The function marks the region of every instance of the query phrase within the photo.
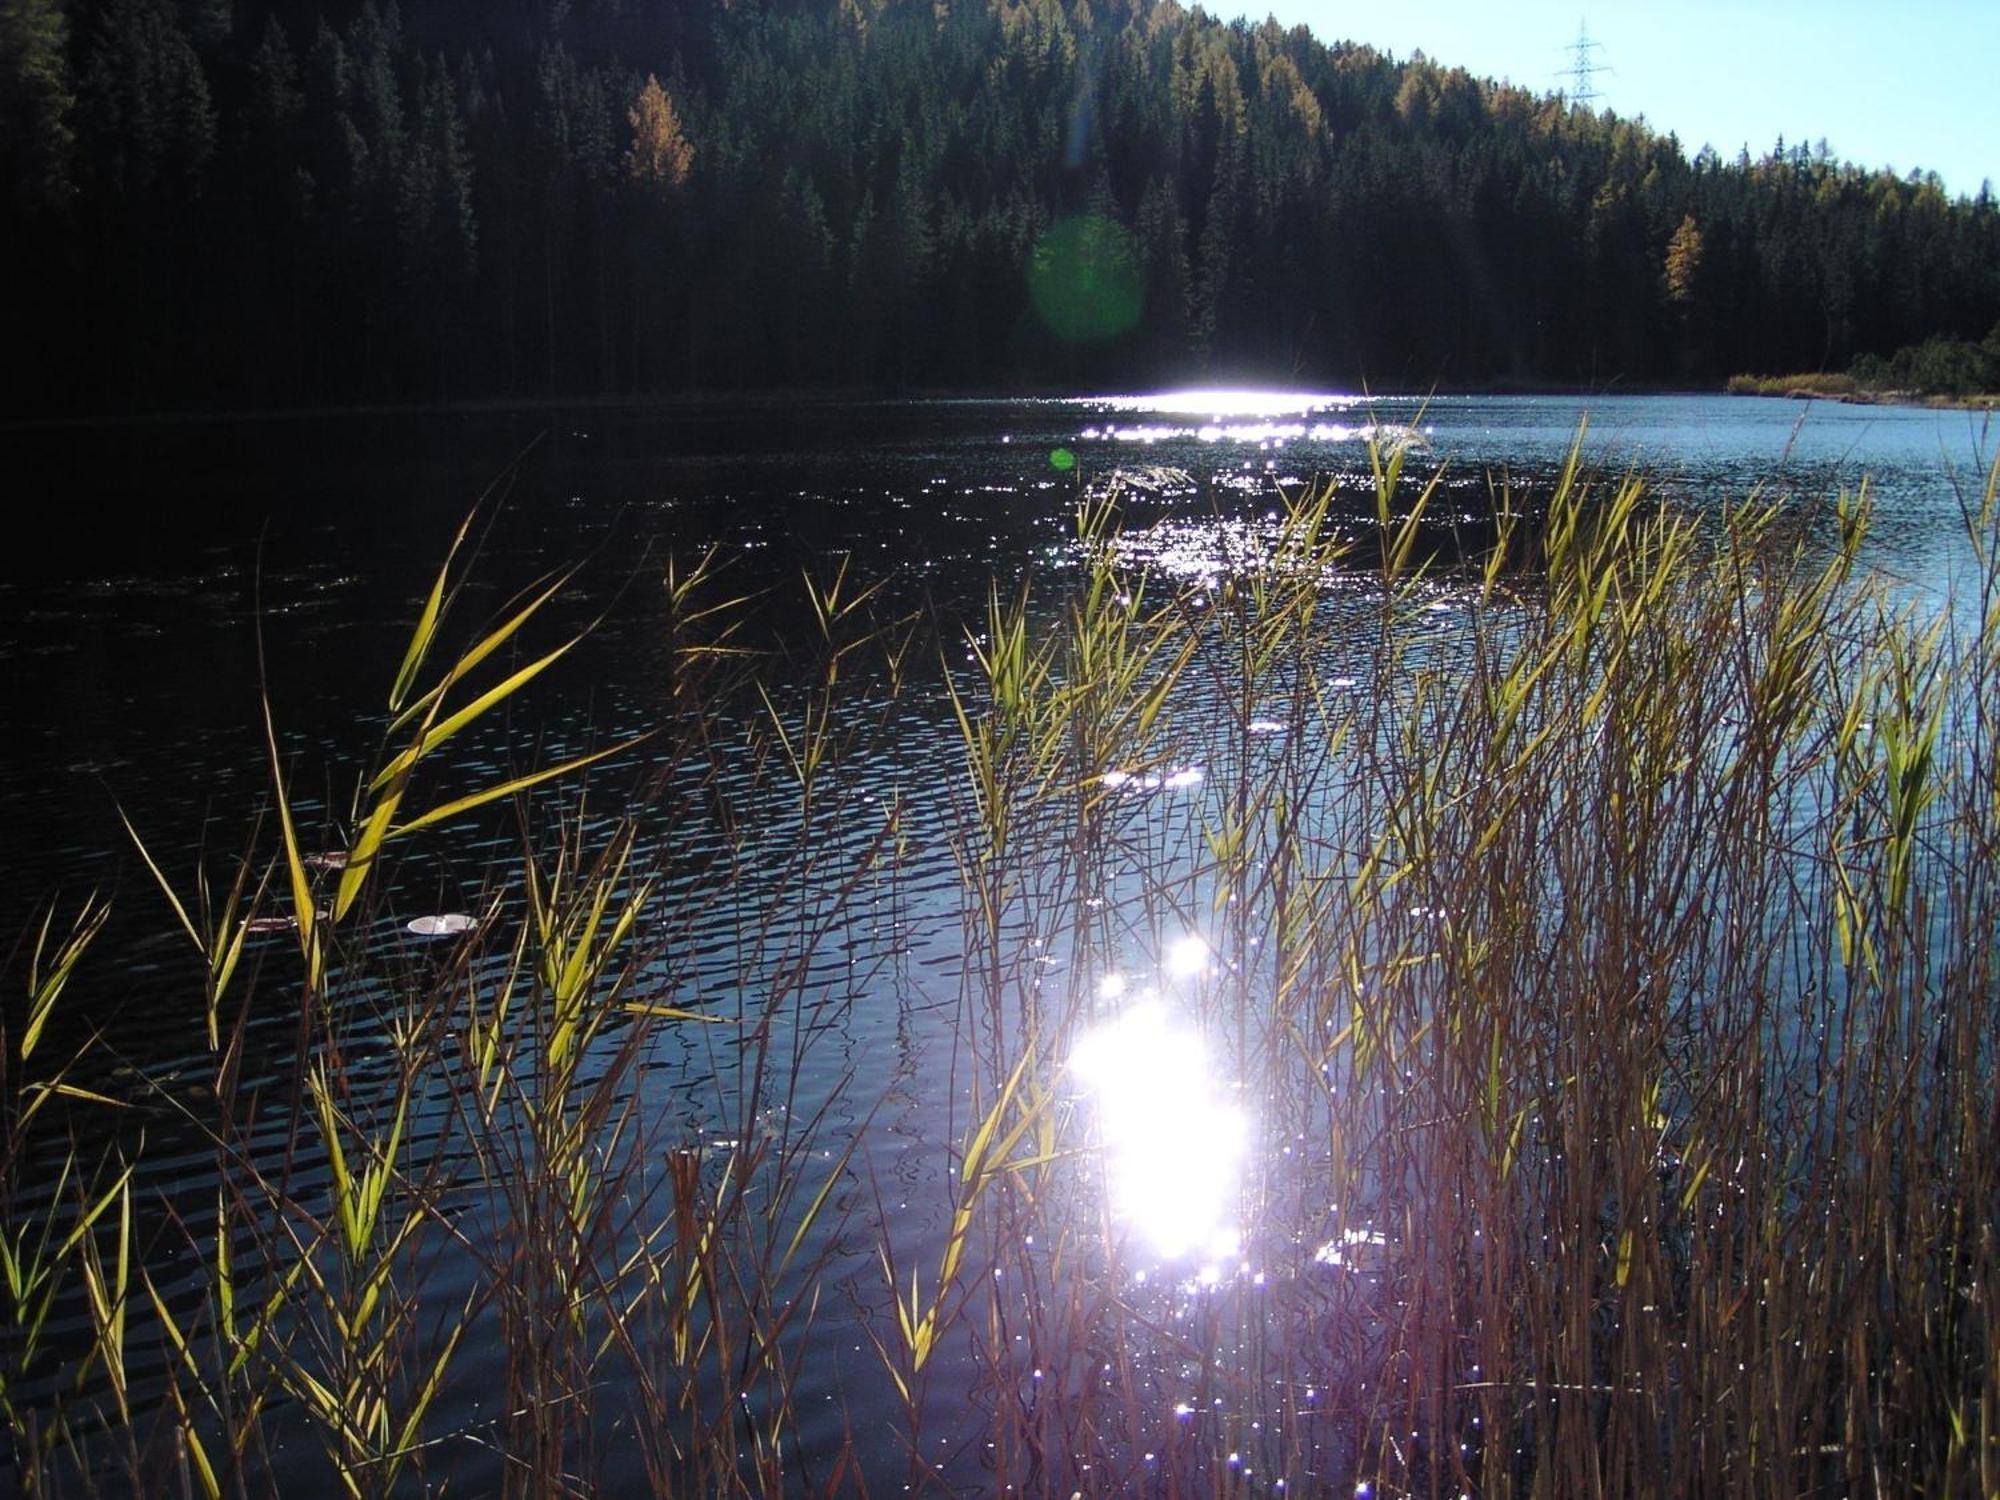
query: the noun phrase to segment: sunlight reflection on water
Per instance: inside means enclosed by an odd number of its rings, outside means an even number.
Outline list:
[[[1372,398],[1348,394],[1213,389],[1080,399],[1071,402],[1113,415],[1113,420],[1088,426],[1078,435],[1084,440],[1147,445],[1196,441],[1204,445],[1256,446],[1262,451],[1281,450],[1290,443],[1338,446],[1376,440],[1392,446],[1424,446],[1435,428],[1427,424],[1420,428],[1376,415],[1379,402]]]
[[[1209,389],[1134,395],[1088,398],[1087,404],[1101,406],[1122,412],[1190,416],[1211,416],[1218,422],[1230,417],[1254,417],[1269,418],[1351,408],[1366,405],[1366,397],[1346,394],[1227,389]]]
[[[1086,427],[1078,435],[1083,439],[1147,444],[1194,439],[1206,444],[1256,444],[1262,449],[1282,449],[1287,442],[1307,441],[1317,444],[1343,444],[1375,439],[1391,445],[1421,445],[1435,430],[1434,426],[1419,428],[1389,423],[1346,424],[1261,421],[1251,422],[1225,422],[1218,420],[1198,424],[1145,423]]]
[[[1089,1090],[1103,1147],[1104,1171],[1112,1212],[1162,1258],[1198,1257],[1210,1264],[1236,1255],[1240,1241],[1235,1202],[1249,1133],[1245,1112],[1227,1100],[1208,1048],[1197,1034],[1174,1021],[1158,996],[1147,994],[1084,1036],[1071,1053],[1069,1069]],[[1198,937],[1175,944],[1168,965],[1175,975],[1187,978],[1207,965],[1208,949]]]

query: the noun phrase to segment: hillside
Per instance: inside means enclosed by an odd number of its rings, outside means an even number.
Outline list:
[[[1802,145],[1726,162],[1634,122],[1356,43],[1213,19],[1165,0],[416,0],[404,7],[230,0],[9,0],[0,7],[0,163],[5,235],[26,275],[0,315],[13,413],[780,388],[1000,389],[1234,378],[1381,387],[1714,382],[1734,370],[1831,370],[1935,337],[1980,340],[2000,319],[2000,212],[1991,198],[1950,200],[1932,178],[1865,172]]]

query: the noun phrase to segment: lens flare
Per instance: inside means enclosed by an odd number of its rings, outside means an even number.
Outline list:
[[[1045,327],[1058,338],[1072,342],[1097,342],[1118,336],[1138,323],[1144,303],[1143,261],[1135,238],[1121,225],[1106,216],[1085,214],[1060,220],[1049,228],[1034,247],[1029,268],[1029,300]]]
[[[1082,1037],[1071,1054],[1069,1068],[1090,1092],[1103,1145],[1105,1177],[1112,1211],[1165,1259],[1196,1256],[1215,1262],[1237,1251],[1236,1197],[1249,1129],[1242,1111],[1222,1098],[1206,1047],[1197,1035],[1174,1024],[1159,1002],[1146,1000]]]

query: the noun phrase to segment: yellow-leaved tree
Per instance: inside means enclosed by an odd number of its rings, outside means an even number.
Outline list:
[[[672,101],[655,76],[650,73],[627,114],[634,135],[625,157],[625,171],[636,182],[676,189],[687,181],[695,150],[684,134]]]
[[[1694,302],[1696,281],[1699,274],[1703,251],[1703,237],[1692,215],[1685,217],[1669,239],[1664,264],[1664,279],[1667,298],[1670,302],[1684,306]]]

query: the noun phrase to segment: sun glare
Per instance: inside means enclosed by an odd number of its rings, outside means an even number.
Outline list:
[[[1199,936],[1189,935],[1176,941],[1167,949],[1166,964],[1168,972],[1175,977],[1189,978],[1199,975],[1207,969],[1209,961],[1209,947]]]
[[[1161,1001],[1146,998],[1084,1036],[1070,1055],[1070,1069],[1089,1091],[1103,1145],[1105,1175],[1111,1210],[1163,1258],[1199,1257],[1212,1263],[1234,1255],[1239,1244],[1234,1208],[1249,1128],[1242,1110],[1224,1099],[1203,1039],[1172,1021]]]

